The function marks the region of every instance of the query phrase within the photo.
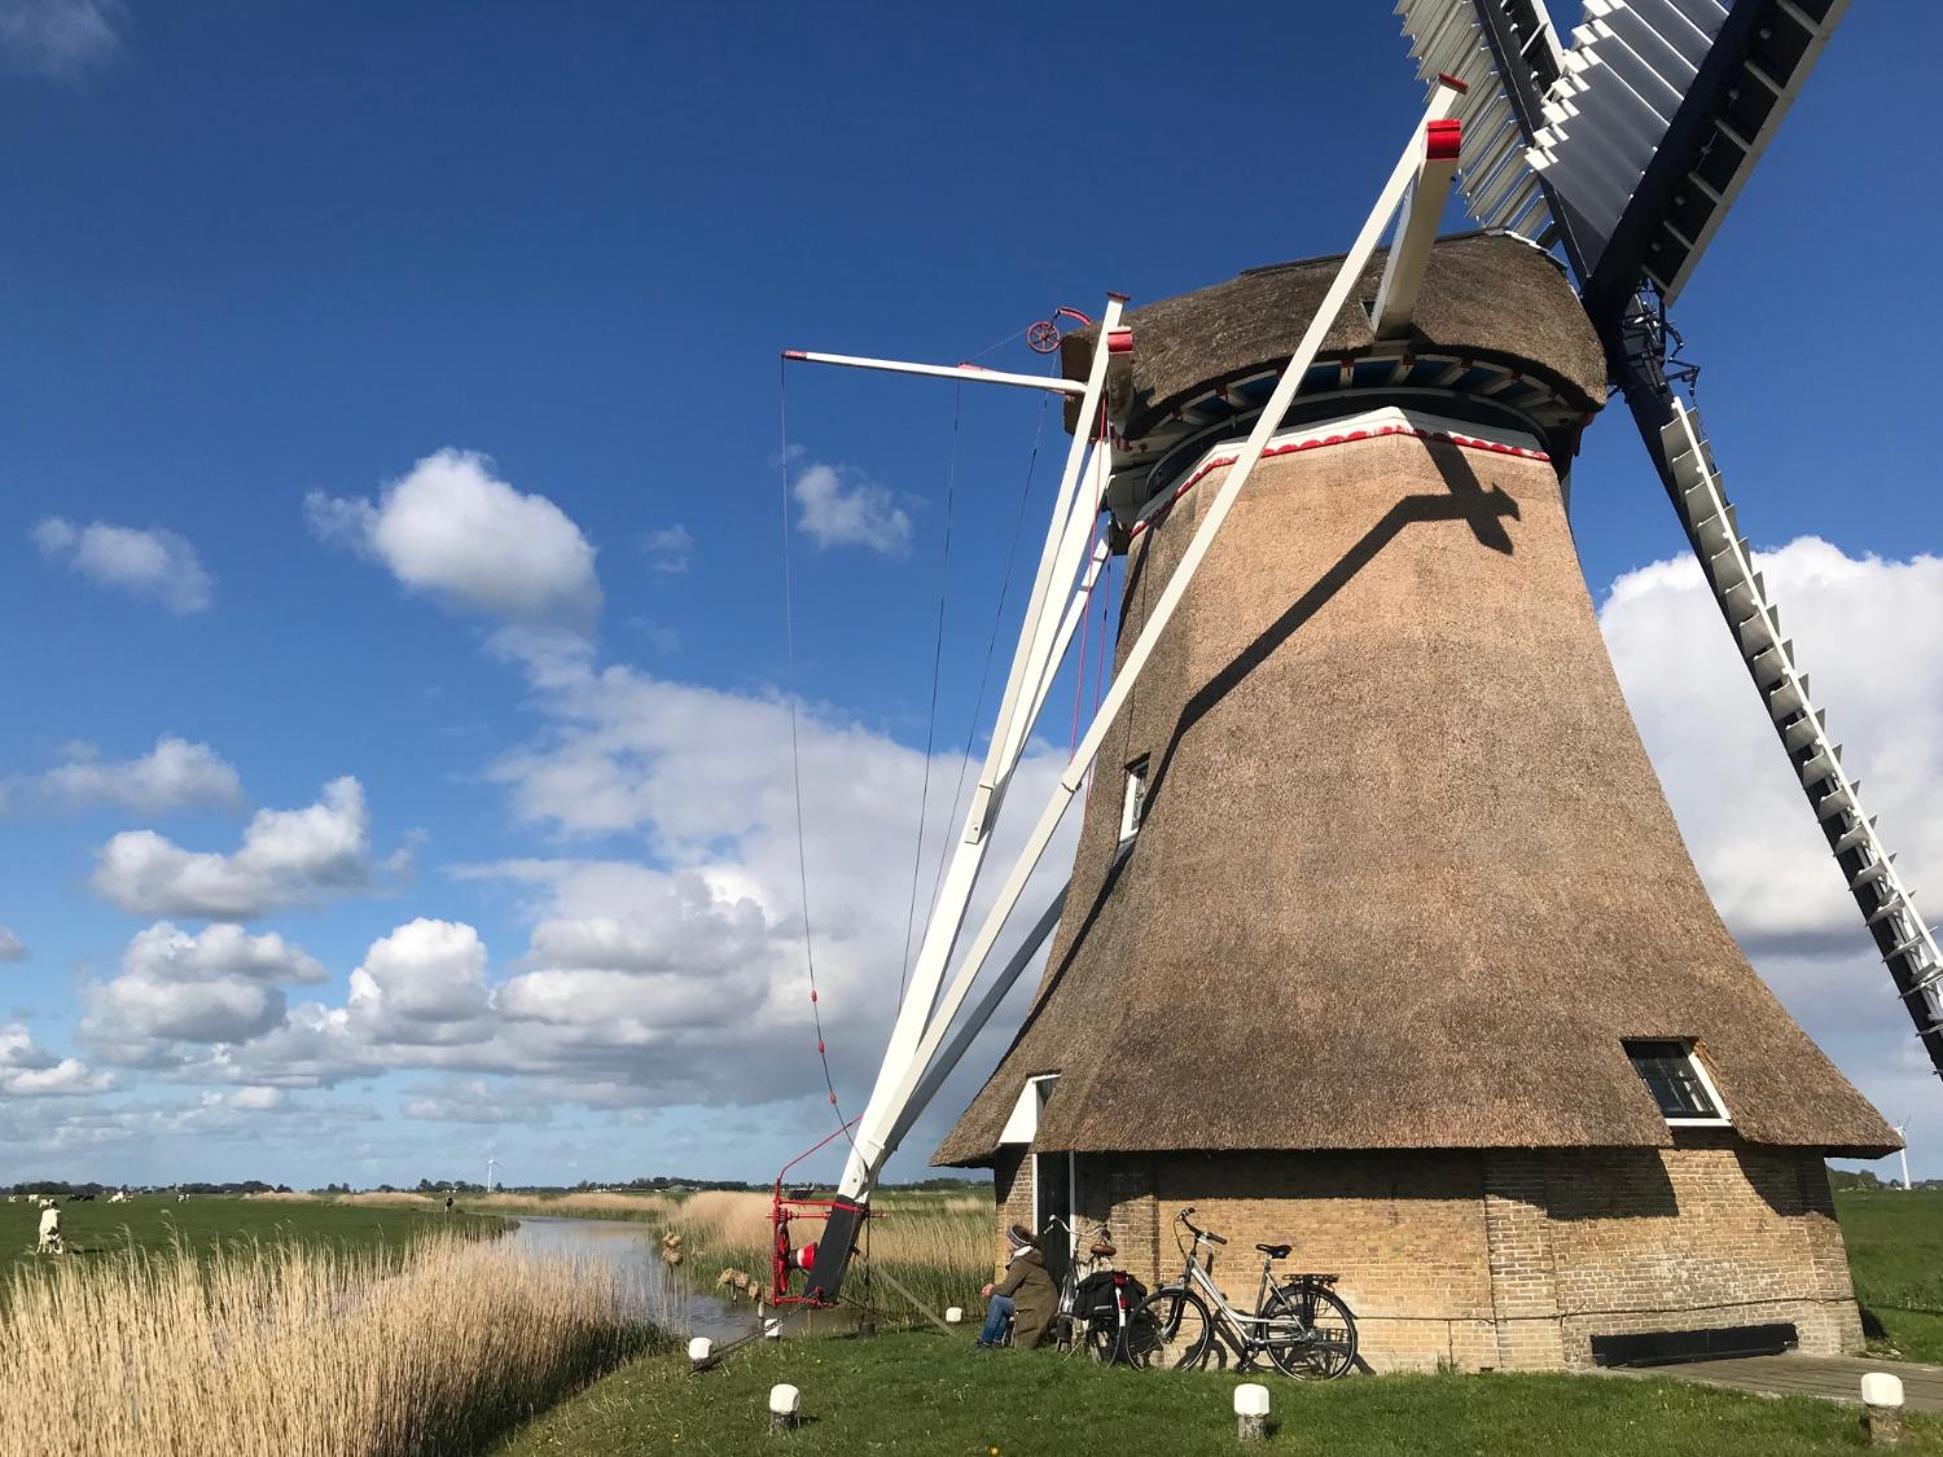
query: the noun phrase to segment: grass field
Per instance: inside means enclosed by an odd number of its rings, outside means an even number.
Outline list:
[[[1095,1368],[1040,1353],[975,1354],[970,1342],[914,1331],[875,1338],[786,1342],[745,1351],[703,1377],[687,1376],[685,1362],[665,1356],[639,1360],[530,1424],[493,1451],[501,1456],[735,1453],[765,1450],[767,1391],[777,1381],[798,1385],[809,1422],[787,1438],[788,1451],[803,1454],[910,1453],[1013,1457],[1121,1457],[1134,1450],[1183,1457],[1236,1452],[1231,1392],[1238,1378],[1214,1373],[1152,1375]],[[1861,1451],[1856,1409],[1808,1400],[1756,1398],[1669,1381],[1559,1375],[1397,1376],[1314,1385],[1271,1379],[1276,1428],[1264,1450],[1351,1454],[1621,1457],[1713,1457],[1743,1453],[1788,1457]],[[1943,1453],[1943,1422],[1915,1416],[1902,1450]]]
[[[1846,1240],[1855,1287],[1873,1349],[1893,1349],[1909,1359],[1943,1363],[1943,1191],[1849,1190],[1836,1194],[1838,1213]]]
[[[89,1260],[134,1246],[148,1250],[170,1249],[178,1239],[187,1247],[205,1253],[220,1246],[296,1243],[352,1249],[399,1248],[427,1234],[452,1229],[475,1234],[505,1228],[499,1217],[462,1214],[447,1218],[442,1209],[339,1203],[298,1198],[194,1197],[184,1202],[161,1196],[135,1198],[124,1204],[60,1200],[63,1240],[76,1257]],[[24,1200],[0,1205],[0,1280],[20,1262],[33,1262],[40,1210]]]

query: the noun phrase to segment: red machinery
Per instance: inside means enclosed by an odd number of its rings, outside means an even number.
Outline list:
[[[798,1247],[792,1242],[791,1219],[814,1219],[827,1226],[831,1210],[838,1208],[839,1201],[786,1194],[784,1184],[789,1170],[849,1131],[852,1125],[848,1123],[785,1165],[778,1175],[773,1189],[771,1219],[770,1277],[767,1301],[773,1307],[796,1306],[827,1307],[836,1304],[834,1297],[807,1279],[816,1261],[818,1244],[814,1239]],[[799,1273],[806,1276],[802,1287],[793,1293],[790,1288],[791,1277]]]

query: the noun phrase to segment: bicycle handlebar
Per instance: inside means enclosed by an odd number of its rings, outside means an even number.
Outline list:
[[[1195,1206],[1188,1206],[1182,1210],[1178,1216],[1178,1221],[1198,1238],[1224,1247],[1228,1242],[1226,1238],[1202,1229],[1194,1224],[1189,1218],[1195,1211]]]

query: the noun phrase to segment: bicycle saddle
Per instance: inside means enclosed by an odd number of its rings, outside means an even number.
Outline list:
[[[1290,1244],[1280,1244],[1274,1245],[1259,1243],[1254,1248],[1274,1259],[1284,1259],[1288,1257],[1292,1249]]]

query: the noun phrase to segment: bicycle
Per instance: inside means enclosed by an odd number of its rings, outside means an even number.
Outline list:
[[[1121,1345],[1121,1336],[1132,1306],[1145,1290],[1124,1273],[1113,1268],[1112,1259],[1117,1252],[1108,1227],[1102,1223],[1092,1239],[1084,1266],[1078,1259],[1069,1260],[1066,1274],[1061,1283],[1059,1303],[1053,1329],[1057,1348],[1068,1357],[1084,1352],[1096,1363],[1112,1361]],[[1048,1223],[1048,1231],[1057,1228],[1071,1236],[1069,1227],[1056,1217]],[[1096,1277],[1110,1277],[1110,1281],[1099,1281]]]
[[[1194,1226],[1192,1206],[1179,1213],[1178,1222],[1193,1236],[1179,1281],[1158,1288],[1131,1313],[1122,1336],[1121,1360],[1137,1369],[1193,1370],[1204,1364],[1219,1343],[1236,1353],[1238,1370],[1246,1370],[1264,1354],[1282,1374],[1297,1378],[1332,1380],[1350,1371],[1355,1361],[1357,1338],[1354,1315],[1332,1287],[1340,1277],[1335,1274],[1295,1274],[1278,1283],[1272,1277],[1273,1262],[1289,1257],[1290,1244],[1255,1246],[1264,1256],[1254,1312],[1238,1310],[1211,1277],[1214,1247],[1226,1245],[1226,1238]],[[1204,1245],[1210,1249],[1205,1269],[1200,1256]]]

